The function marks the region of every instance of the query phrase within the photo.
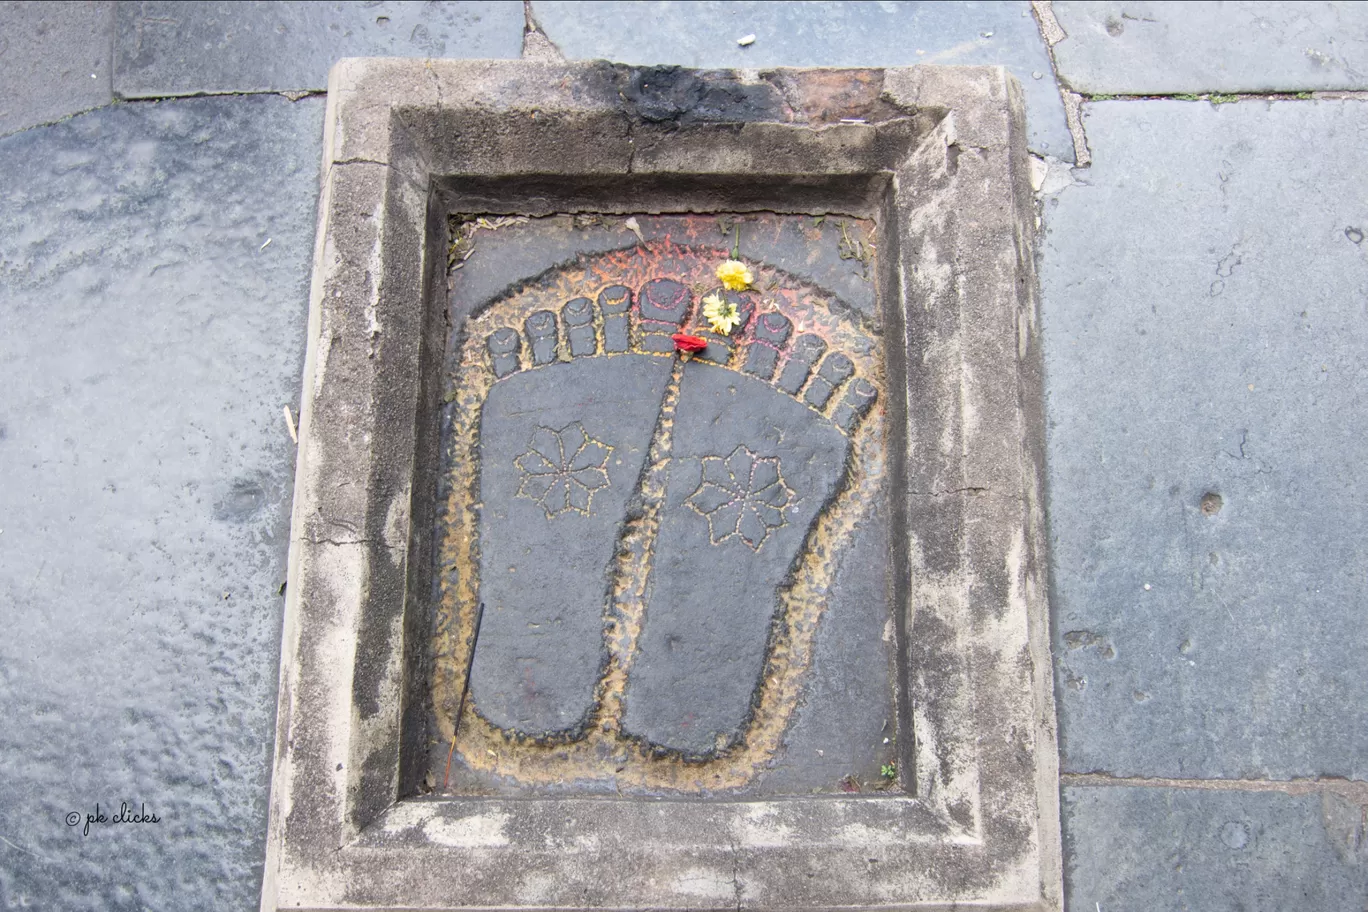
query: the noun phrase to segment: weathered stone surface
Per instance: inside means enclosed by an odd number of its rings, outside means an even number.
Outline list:
[[[775,908],[957,904],[1058,907],[1060,900],[1050,700],[1038,487],[1040,417],[1023,101],[1003,71],[918,68],[849,74],[856,84],[878,87],[875,121],[844,125],[816,106],[796,120],[766,121],[765,105],[719,106],[708,121],[655,123],[611,91],[642,72],[608,65],[348,61],[335,71],[311,330],[295,519],[302,535],[292,552],[264,907],[522,906],[661,905]],[[814,527],[785,596],[792,616],[765,675],[757,723],[725,757],[687,760],[668,750],[616,754],[614,695],[630,689],[631,665],[609,662],[602,713],[579,740],[539,746],[503,733],[467,707],[455,732],[463,660],[478,609],[478,499],[469,496],[480,447],[478,414],[494,384],[560,368],[532,340],[487,342],[499,327],[527,327],[581,298],[630,305],[602,319],[627,317],[632,352],[576,355],[569,332],[555,337],[555,362],[645,356],[668,362],[685,399],[684,369],[723,370],[750,386],[739,345],[724,367],[643,351],[649,328],[676,325],[665,279],[679,282],[697,304],[727,249],[672,254],[651,270],[633,247],[554,263],[545,286],[523,281],[489,307],[453,292],[449,311],[431,299],[456,248],[439,231],[442,215],[638,214],[656,208],[725,213],[747,210],[886,218],[889,269],[875,274],[885,326],[759,263],[757,285],[804,335],[826,337],[829,367],[815,357],[810,368],[834,389],[813,394],[830,415],[866,413],[852,435],[851,480]],[[787,714],[805,694],[800,673],[815,657],[842,653],[813,639],[834,577],[879,567],[878,560],[837,566],[827,558],[890,502],[887,591],[899,694],[895,731],[917,733],[897,740],[895,785],[878,795],[715,802],[761,772],[782,746]],[[619,553],[607,632],[611,655],[630,656],[655,596],[645,560],[668,517],[674,425],[660,420]],[[425,777],[413,754],[437,740],[515,786],[420,797]],[[563,772],[580,761],[629,779],[620,801],[585,801]],[[756,73],[696,74],[708,87],[747,86],[768,97]],[[428,592],[439,593],[431,664],[422,663]],[[794,70],[777,75],[800,96],[830,74]],[[431,693],[437,710],[436,738],[411,711]],[[426,539],[429,521],[450,523],[453,534]],[[901,394],[904,377],[925,394],[912,403]],[[869,492],[884,478],[892,501]],[[656,785],[677,800],[654,801]]]
[[[520,56],[524,18],[522,4],[512,0],[466,0],[434,3],[391,0],[364,3],[270,2],[201,2],[197,0],[156,0],[117,5],[113,91],[123,98],[209,93],[272,91],[318,91],[326,88],[329,67],[338,59],[351,56],[514,58]]]
[[[575,59],[600,58],[644,65],[665,64],[713,68],[900,66],[920,64],[1006,66],[1021,82],[1026,93],[1031,150],[1073,161],[1073,149],[1047,54],[1028,3],[810,3],[726,2],[654,3],[540,0],[533,6],[538,23],[566,56]],[[754,43],[741,47],[737,39],[755,34]]]
[[[772,624],[782,622],[777,591],[797,561],[812,524],[845,476],[849,446],[847,439],[826,417],[760,380],[700,362],[685,366],[675,412],[668,486],[659,536],[652,557],[652,590],[638,654],[627,679],[625,730],[655,744],[692,755],[706,755],[740,738],[759,685]]]
[[[850,472],[868,479],[858,496],[887,501],[889,491],[868,441],[857,464],[850,441],[867,411],[832,404],[857,370],[852,358],[834,350],[807,384],[786,392],[743,371],[753,348],[774,359],[794,359],[785,342],[795,320],[860,357],[863,384],[885,372],[856,309],[773,267],[769,254],[806,262],[807,279],[839,285],[847,269],[836,253],[856,243],[875,249],[869,220],[843,219],[837,236],[820,231],[819,219],[775,213],[628,217],[637,245],[597,256],[608,217],[597,215],[457,223],[460,268],[450,276],[452,338],[444,500],[439,565],[459,568],[473,562],[465,542],[477,541],[478,573],[449,577],[441,598],[459,614],[463,591],[484,607],[480,628],[470,695],[473,714],[455,743],[453,791],[521,789],[698,791],[675,760],[709,761],[691,776],[754,797],[752,766],[759,760],[798,793],[859,789],[853,775],[894,750],[869,741],[873,730],[896,742],[897,716],[886,707],[896,690],[886,660],[869,685],[885,693],[864,706],[828,701],[811,725],[860,732],[857,765],[805,777],[815,751],[791,755],[778,744],[806,681],[844,678],[846,667],[810,664],[811,640],[828,593],[794,593],[796,576],[830,580],[853,546],[850,534],[817,533],[819,514],[851,515],[836,499]],[[734,244],[744,235],[754,288],[742,291],[718,286],[717,269],[730,254],[716,245],[729,234]],[[878,644],[887,631],[887,591],[846,638]],[[885,589],[888,555],[883,550],[844,579],[867,592]],[[436,727],[449,723],[461,696],[438,687]],[[680,361],[672,335],[682,330],[704,340],[705,348]],[[433,772],[449,782],[447,754],[432,751]],[[438,660],[438,680],[463,681],[463,673]],[[472,289],[510,288],[490,302],[473,299]],[[459,501],[466,489],[478,504],[478,523]],[[558,257],[563,263],[528,280],[525,272]],[[461,664],[472,649],[459,640],[450,650]],[[547,764],[543,745],[570,745]],[[529,747],[502,744],[508,735],[533,739]],[[888,784],[876,765],[870,786]],[[711,321],[731,310],[726,330]],[[589,250],[563,249],[580,239]]]
[[[1061,81],[1075,90],[1090,94],[1156,94],[1216,92],[1257,92],[1368,88],[1368,6],[1358,3],[1283,4],[1258,2],[1072,2],[1060,0],[1052,7],[1067,37],[1053,47]]]
[[[471,695],[480,712],[501,728],[538,737],[579,735],[594,704],[594,691],[606,659],[603,633],[605,595],[611,584],[611,567],[629,501],[636,493],[672,365],[668,360],[639,355],[574,359],[516,373],[493,386],[483,407],[480,440],[480,593],[484,614],[471,677]]]
[[[778,386],[786,392],[797,396],[812,375],[813,368],[826,350],[826,343],[815,335],[802,335],[797,338],[779,376]]]
[[[261,98],[192,100],[112,107],[0,140],[0,390],[0,596],[6,633],[0,644],[0,702],[7,708],[0,741],[6,772],[0,779],[0,907],[45,909],[250,908],[257,902],[265,835],[281,606],[294,452],[281,409],[297,405],[317,189],[322,101]],[[112,820],[123,802],[159,817],[158,823],[83,826],[97,808]]]
[[[76,113],[106,105],[112,102],[110,48],[115,3],[109,2],[60,3],[42,2],[7,2],[0,3],[0,24],[4,24],[0,40],[0,86],[0,136],[62,119]]]
[[[867,267],[855,256],[858,243],[867,258],[871,253],[860,231],[851,232],[850,219],[835,216],[806,219],[724,219],[693,243],[707,245],[725,253],[735,244],[743,251],[763,251],[766,262],[833,295],[877,326],[881,319],[875,304],[875,285]],[[499,270],[462,270],[460,294],[472,304],[491,301],[508,288],[511,275],[527,279],[581,256],[631,249],[643,243],[674,237],[687,228],[685,218],[667,216],[637,221],[642,240],[625,225],[626,217],[598,216],[576,220],[569,216],[554,216],[564,230],[539,232],[515,231],[476,231],[474,247],[483,256],[496,256],[503,264]]]
[[[757,791],[772,794],[799,794],[813,782],[840,783],[842,791],[893,786],[883,774],[886,765],[898,763],[896,695],[887,687],[887,675],[897,675],[896,644],[886,608],[889,587],[887,577],[890,531],[884,522],[864,522],[855,528],[852,543],[829,590],[829,602],[816,637],[814,668],[839,670],[829,674],[815,674],[806,682],[803,696],[786,736],[786,749],[795,760],[788,765],[763,771]]]
[[[1294,909],[1359,910],[1368,894],[1368,853],[1365,849],[1363,798],[1332,790],[1297,794],[1147,787],[1084,786],[1063,788],[1063,813],[1068,866],[1066,876],[1070,908],[1111,912],[1233,912]]]
[[[637,296],[639,343],[643,350],[670,354],[676,349],[671,336],[678,333],[693,304],[692,295],[684,284],[673,278],[654,278],[642,286]]]
[[[1368,106],[1358,102],[1196,104],[1166,101],[1089,105],[1087,131],[1096,156],[1087,179],[1049,200],[1042,275],[1049,398],[1050,495],[1057,676],[1064,767],[1137,776],[1259,778],[1368,775],[1368,631],[1362,623],[1365,512],[1361,466],[1368,457],[1368,421],[1361,406],[1362,352],[1368,343],[1364,172]]]
[[[586,716],[617,726],[613,712],[590,705],[600,677],[627,703],[624,744],[602,743],[618,756],[597,772],[569,759],[558,772],[558,789],[630,788],[633,776],[617,776],[635,742],[674,755],[708,758],[743,739],[761,692],[761,671],[792,621],[779,600],[779,586],[790,582],[811,522],[846,476],[850,435],[867,412],[832,396],[836,389],[856,398],[867,382],[838,373],[788,394],[754,378],[754,361],[790,359],[791,319],[768,308],[750,332],[760,294],[716,287],[715,269],[729,254],[717,245],[742,244],[751,263],[800,265],[804,282],[779,289],[776,273],[764,272],[765,297],[798,301],[871,272],[874,240],[864,220],[832,219],[772,215],[632,216],[628,250],[606,259],[595,254],[622,246],[615,218],[588,214],[508,223],[462,235],[460,267],[451,277],[452,325],[464,339],[461,314],[468,310],[483,320],[515,324],[552,313],[559,299],[563,326],[538,330],[549,342],[543,355],[507,325],[466,342],[478,368],[488,361],[498,379],[526,364],[546,376],[532,396],[510,394],[513,381],[495,383],[483,403],[477,459],[504,480],[500,487],[521,491],[527,478],[503,465],[525,454],[528,417],[543,407],[559,412],[559,423],[577,419],[599,399],[568,380],[564,367],[607,378],[604,396],[628,397],[594,420],[655,435],[654,459],[672,471],[645,471],[639,454],[623,472],[621,497],[594,498],[595,530],[568,531],[574,509],[557,510],[544,544],[526,546],[549,521],[507,504],[513,495],[481,486],[479,600],[518,601],[522,611],[484,615],[471,696],[476,713],[505,732],[561,743],[595,740]],[[772,756],[766,785],[746,787],[745,794],[835,792],[887,786],[881,767],[895,758],[897,725],[887,620],[887,546],[846,567],[842,579],[865,604],[844,609],[825,637],[881,655],[852,696],[848,668],[834,657],[812,666],[802,687],[824,694],[805,715],[801,747]],[[803,503],[776,477],[748,494],[785,495],[779,503],[698,503],[702,466],[727,460],[700,456],[719,426],[732,427],[740,416],[751,421],[750,446],[769,446],[794,428],[826,427],[829,460],[817,467],[805,435],[795,432],[781,450],[827,476]],[[670,374],[679,325],[709,342],[670,382],[643,391],[621,381],[627,360]],[[469,766],[483,751],[459,740],[452,771],[453,791],[543,786],[512,768],[495,781]],[[644,625],[625,675],[610,668],[618,613],[639,611]],[[860,310],[829,297],[816,320],[879,323],[870,281],[860,279]],[[727,572],[713,552],[749,533],[768,572]],[[616,563],[619,548],[639,551],[649,590],[636,609],[623,586],[635,563]],[[705,313],[713,300],[736,307],[737,320],[727,335],[713,331]],[[551,574],[531,576],[501,573],[510,553],[519,561],[532,552]],[[793,525],[785,554],[775,553],[770,527],[752,528],[762,508],[777,527]],[[578,703],[558,721],[548,721],[548,701],[561,691]],[[620,269],[639,257],[660,267],[625,267],[648,279],[633,293]],[[723,467],[703,495],[715,495],[733,480]],[[434,773],[448,779],[446,750],[432,750]],[[869,355],[874,338],[845,335],[856,352]],[[665,357],[603,358],[631,347]],[[866,536],[887,542],[887,528],[871,518]],[[682,616],[710,603],[717,609],[701,620]],[[640,547],[632,543],[642,522],[653,527]],[[512,289],[487,302],[477,297],[489,288]],[[848,550],[837,549],[826,560],[845,565]],[[457,377],[471,370],[463,361],[450,367]],[[701,700],[697,688],[710,689],[718,699]],[[453,429],[466,423],[460,412],[451,418]],[[733,440],[724,456],[747,447]],[[457,450],[450,457],[458,470],[464,461]],[[696,476],[685,491],[680,473]]]

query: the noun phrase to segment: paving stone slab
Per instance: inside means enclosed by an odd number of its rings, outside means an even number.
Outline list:
[[[917,64],[966,65],[1005,65],[1021,82],[1027,98],[1029,141],[1033,151],[1073,162],[1073,148],[1048,56],[1028,2],[771,3],[767,2],[566,2],[562,0],[537,0],[533,7],[538,24],[566,56],[573,59],[600,58],[637,64],[673,64],[692,67],[762,68],[780,66],[901,66]],[[754,34],[755,42],[743,47],[737,40]]]
[[[1368,903],[1368,848],[1363,821],[1368,810],[1361,800],[1336,791],[1293,795],[1279,793],[1112,786],[1065,786],[1063,793],[1068,908],[1109,912],[1277,912],[1296,909],[1359,911]]]
[[[0,315],[0,592],[6,633],[0,645],[0,703],[7,707],[0,745],[7,772],[0,782],[0,907],[45,909],[250,908],[261,878],[279,634],[294,456],[281,408],[298,402],[323,103],[263,96],[115,106],[0,140]],[[123,802],[160,818],[152,824],[85,823],[97,806],[110,822]]]
[[[329,67],[339,58],[351,56],[514,58],[520,56],[524,21],[523,5],[515,0],[461,0],[457,2],[418,2],[414,0],[383,0],[379,2],[315,2],[311,0],[206,2],[195,0],[154,0],[118,5],[114,49],[113,90],[120,97],[131,98],[208,93],[275,91],[319,91],[326,87]]]
[[[1356,2],[1283,3],[1243,2],[1073,2],[1061,0],[1052,7],[1067,37],[1053,47],[1061,81],[1076,91],[1088,94],[1127,94],[1218,93],[1368,89],[1368,5]]]
[[[5,89],[0,95],[0,136],[41,124],[55,122],[71,115],[108,104],[112,101],[110,51],[115,3],[109,2],[53,3],[49,2],[7,2],[0,3],[0,83]]]
[[[1041,275],[1048,384],[1049,496],[1053,551],[1052,597],[1063,762],[1066,770],[1131,776],[1271,778],[1368,775],[1368,631],[1362,622],[1367,521],[1363,475],[1368,419],[1360,405],[1368,331],[1368,191],[1360,177],[1368,166],[1368,105],[1357,101],[1201,103],[1175,101],[1115,102],[1088,105],[1085,122],[1095,161],[1085,177],[1047,201]]]

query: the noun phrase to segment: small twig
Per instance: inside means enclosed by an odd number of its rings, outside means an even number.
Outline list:
[[[482,601],[478,607],[472,640],[456,714],[453,723],[453,736],[447,759],[443,782],[443,792],[448,788],[451,765],[454,753],[459,726],[463,713],[463,709],[467,694],[484,608]]]
[[[0,836],[0,840],[6,844],[17,850],[25,853],[44,861],[50,861],[51,859],[18,845],[2,836]]]
[[[295,422],[291,410],[287,404],[283,409],[288,431],[294,444],[298,446],[298,437]]]

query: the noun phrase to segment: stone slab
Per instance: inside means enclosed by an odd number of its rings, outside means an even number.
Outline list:
[[[0,140],[0,310],[0,530],[0,595],[6,632],[0,643],[0,702],[7,708],[0,744],[7,772],[0,781],[0,908],[247,908],[254,906],[261,877],[294,449],[281,410],[298,402],[323,102],[262,96],[111,107]],[[124,802],[158,816],[158,823],[84,825],[97,806],[111,820]]]
[[[725,258],[732,243],[780,273],[835,297],[851,319],[879,322],[869,261],[855,259],[854,244],[874,244],[869,224],[848,219],[743,215],[694,216],[631,216],[638,238],[624,216],[581,215],[516,221],[483,230],[472,224],[449,280],[453,331],[461,339],[462,313],[481,310],[530,281],[614,251],[628,253],[675,238],[713,250],[712,267]],[[816,653],[782,751],[782,760],[765,768],[744,791],[748,795],[807,794],[814,790],[834,792],[889,787],[882,766],[895,762],[897,716],[892,686],[887,583],[888,529],[872,517],[856,526],[814,640]],[[536,701],[588,668],[589,682],[568,688],[584,698],[592,695],[603,638],[602,610],[568,611],[566,601],[584,596],[602,603],[609,552],[591,561],[571,557],[565,548],[580,548],[580,535],[566,536],[565,521],[593,524],[599,517],[582,520],[563,510],[538,524],[535,506],[531,526],[558,532],[539,547],[481,540],[481,563],[491,565],[493,552],[514,550],[513,559],[494,568],[512,576],[481,570],[481,587],[514,593],[518,566],[532,553],[539,568],[560,561],[576,580],[563,580],[548,590],[557,632],[543,619],[524,619],[521,638],[504,610],[486,611],[475,674],[488,667],[514,669],[518,652],[528,652],[527,629],[551,643],[564,642],[564,630],[578,619],[589,622],[584,634],[595,659],[571,661],[566,647],[548,649],[526,695]],[[604,315],[602,333],[594,328],[610,294],[578,299],[588,303],[583,347],[567,306],[562,315],[564,341],[574,359],[627,351],[631,292],[626,286],[622,317]],[[449,778],[451,792],[525,793],[535,785],[474,772],[466,761],[468,749],[456,751]],[[574,403],[626,395],[628,412],[642,385],[610,383],[599,393],[589,384],[575,384]],[[505,497],[497,508],[482,496],[486,518],[494,521],[496,537],[506,531],[510,515],[529,504]],[[770,351],[776,361],[767,377],[776,377],[779,349],[751,346],[736,364],[749,374],[764,373],[749,352]],[[670,371],[656,359],[645,359],[666,370],[644,425],[653,433]],[[428,763],[435,779],[446,779],[447,744],[435,743]],[[729,678],[745,711],[755,684],[755,675]],[[528,446],[524,432],[518,452],[481,460],[496,471]],[[684,561],[686,588],[693,589],[703,564]],[[569,374],[559,367],[531,374],[563,375],[553,387],[564,397]],[[734,604],[708,620],[708,625],[746,614]],[[526,420],[527,403],[518,408],[497,410],[511,421]],[[750,583],[732,578],[724,592],[747,593]],[[476,686],[470,700],[481,716],[488,713]],[[755,598],[763,616],[772,612],[771,598]],[[571,764],[563,764],[558,789],[571,777]],[[630,470],[630,489],[643,468],[638,460]],[[496,435],[482,432],[483,449],[489,450]],[[763,650],[768,624],[761,624],[757,646]],[[588,536],[613,543],[616,532]],[[620,471],[622,449],[615,448],[613,466]],[[596,513],[603,506],[597,488],[592,494]],[[603,790],[604,784],[580,783],[577,787]],[[481,594],[486,606],[504,601]],[[717,567],[706,564],[707,576],[715,575]],[[610,788],[626,785],[620,775]],[[679,582],[655,587],[666,592]]]
[[[1155,2],[1148,0],[1117,2],[1075,2],[1060,0],[1052,7],[1067,37],[1053,47],[1061,81],[1083,94],[1139,94],[1279,92],[1368,89],[1368,5],[1354,2],[1295,3],[1241,2]]]
[[[1053,551],[1052,595],[1063,764],[1067,770],[1128,776],[1270,778],[1368,775],[1368,632],[1363,625],[1365,534],[1368,530],[1361,467],[1368,455],[1368,419],[1360,406],[1368,301],[1368,191],[1359,177],[1367,167],[1368,104],[1353,101],[1204,103],[1115,101],[1088,105],[1086,125],[1095,160],[1085,179],[1047,200],[1042,276],[1048,384],[1049,498]]]
[[[973,904],[985,909],[1060,908],[1057,813],[1039,492],[1042,438],[1024,106],[1017,83],[1001,68],[696,73],[593,63],[346,60],[331,76],[322,210],[311,309],[282,659],[279,719],[264,908],[524,907],[807,908]],[[540,279],[510,287],[499,302],[471,310],[496,324],[464,337],[447,304],[446,269],[465,253],[448,235],[448,216],[499,219],[577,214],[776,212],[828,220],[848,206],[850,216],[886,220],[886,264],[875,276],[888,373],[889,459],[878,467],[890,480],[888,553],[898,685],[913,719],[901,719],[897,787],[884,792],[738,801],[692,782],[690,795],[437,794],[425,764],[432,741],[456,743],[460,666],[448,657],[477,652],[473,561],[440,557],[432,531],[442,508],[471,513],[457,528],[479,529],[485,504],[442,488],[441,418],[480,404],[482,386],[449,385],[445,340],[486,347],[477,362],[489,386],[611,358],[666,358],[683,402],[688,371],[715,371],[733,344],[744,374],[754,340],[717,337],[695,363],[660,345],[690,312],[678,300],[704,279],[644,273],[600,284],[578,258],[556,268],[603,290],[537,298]],[[593,498],[527,488],[528,499],[591,512],[605,486],[593,463],[611,441],[552,421],[559,443],[528,436],[526,477],[569,476]],[[675,493],[672,462],[652,456],[620,558],[632,596],[652,597],[639,555],[649,552],[653,511]],[[804,388],[788,377],[804,331],[770,392],[822,409],[849,371],[829,353]],[[717,540],[765,548],[759,528],[741,516]],[[488,742],[483,757],[536,747],[517,735]],[[423,706],[440,687],[446,698],[435,733],[424,725]],[[572,748],[546,738],[539,760],[551,771]],[[757,306],[756,330],[774,343],[782,328]],[[675,418],[658,421],[651,448],[664,455]],[[800,560],[792,586],[826,591]],[[845,391],[829,421],[851,428],[847,415]],[[453,609],[433,597],[446,586],[462,594]],[[825,542],[819,533],[807,544],[820,566]],[[450,422],[470,447],[472,423]],[[840,122],[851,107],[867,113],[860,123]]]
[[[445,415],[438,565],[471,565],[478,583],[468,591],[482,605],[466,712],[450,763],[450,794],[528,794],[536,789],[620,794],[709,792],[749,797],[890,788],[898,759],[882,412],[869,414],[884,385],[873,253],[883,242],[870,219],[732,212],[693,215],[571,215],[458,223],[449,278],[451,403]],[[753,288],[725,291],[715,275],[734,245],[753,273]],[[714,296],[737,306],[738,321],[728,333],[710,329],[703,310]],[[676,361],[669,332],[696,333],[710,341],[691,362]],[[790,652],[820,656],[795,661],[793,684],[781,687],[767,668]],[[448,782],[446,743],[434,744],[430,772]],[[840,568],[867,611],[829,588]],[[801,708],[806,734],[792,745],[781,735]],[[435,693],[436,729],[458,695]],[[460,581],[442,586],[442,609],[463,599]],[[465,655],[439,633],[436,655]],[[478,520],[450,497],[478,500]],[[824,524],[820,558],[806,541]],[[542,759],[547,743],[560,745],[555,763]],[[826,583],[794,587],[794,580],[812,574]],[[497,732],[530,739],[525,751]]]
[[[565,55],[573,59],[600,58],[645,65],[664,64],[709,68],[900,66],[919,64],[1005,66],[1021,81],[1027,100],[1029,140],[1032,151],[1073,162],[1073,147],[1047,53],[1028,2],[771,3],[767,2],[629,2],[565,0],[536,0],[534,11],[538,24]],[[754,43],[742,47],[737,40],[754,34]]]
[[[1359,799],[1334,791],[1305,794],[1111,786],[1066,786],[1063,791],[1067,894],[1070,908],[1111,912],[1278,912],[1292,909],[1361,910],[1368,899],[1368,850],[1363,821],[1368,809]]]
[[[0,21],[4,27],[0,39],[0,84],[5,87],[0,96],[0,136],[50,122],[108,104],[112,101],[110,51],[115,3],[109,2],[54,3],[51,2],[0,2]]]
[[[315,2],[311,0],[204,2],[197,0],[155,0],[118,4],[114,48],[113,91],[121,98],[265,91],[318,91],[326,89],[328,70],[337,59],[350,56],[513,58],[520,57],[524,20],[523,5],[515,0],[461,0],[457,2],[419,2],[415,0],[382,0],[378,2]]]

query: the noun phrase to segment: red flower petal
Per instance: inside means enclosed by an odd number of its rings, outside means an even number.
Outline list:
[[[707,340],[701,337],[689,335],[681,333],[677,333],[671,336],[677,351],[694,353],[705,350],[709,344]]]

